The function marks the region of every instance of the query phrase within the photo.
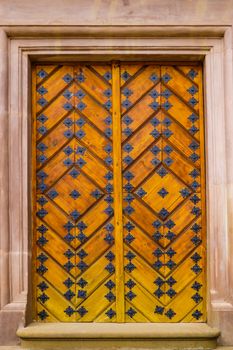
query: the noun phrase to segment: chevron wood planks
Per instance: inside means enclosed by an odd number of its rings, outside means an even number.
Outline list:
[[[33,95],[32,151],[33,275],[34,320],[46,322],[204,322],[206,318],[206,242],[204,133],[202,87],[202,66],[197,64],[187,65],[113,62],[104,64],[98,63],[88,64],[82,63],[62,65],[37,65],[33,67],[32,87]]]

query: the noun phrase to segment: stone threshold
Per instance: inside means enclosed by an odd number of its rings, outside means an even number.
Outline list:
[[[111,323],[31,323],[27,327],[18,329],[17,334],[21,339],[21,344],[24,349],[40,349],[111,349],[166,349],[215,349],[217,346],[217,339],[220,333],[218,329],[210,327],[205,323]]]

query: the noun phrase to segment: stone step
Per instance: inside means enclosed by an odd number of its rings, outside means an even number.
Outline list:
[[[220,333],[216,328],[212,328],[204,323],[103,323],[32,323],[26,327],[18,329],[17,334],[21,339],[21,346],[26,349],[52,349],[57,350],[61,349],[88,350],[106,349],[110,350],[163,349],[215,349],[217,346],[217,339]]]

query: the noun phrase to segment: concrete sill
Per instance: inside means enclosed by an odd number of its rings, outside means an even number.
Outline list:
[[[17,334],[21,339],[23,348],[45,348],[62,349],[66,348],[79,349],[116,348],[123,349],[121,348],[133,349],[137,348],[146,349],[162,348],[173,349],[214,349],[217,345],[217,338],[220,333],[217,329],[211,327],[204,323],[125,323],[121,324],[113,323],[32,323],[26,327],[18,329]]]

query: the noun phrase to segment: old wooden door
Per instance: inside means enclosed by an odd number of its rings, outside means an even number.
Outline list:
[[[205,303],[205,281],[206,253],[204,147],[202,92],[202,68],[200,64],[190,65],[143,63],[128,63],[86,64],[79,63],[66,65],[38,65],[33,68],[33,99],[32,110],[33,114],[32,149],[33,272],[34,318],[41,322],[202,322],[206,320]]]

